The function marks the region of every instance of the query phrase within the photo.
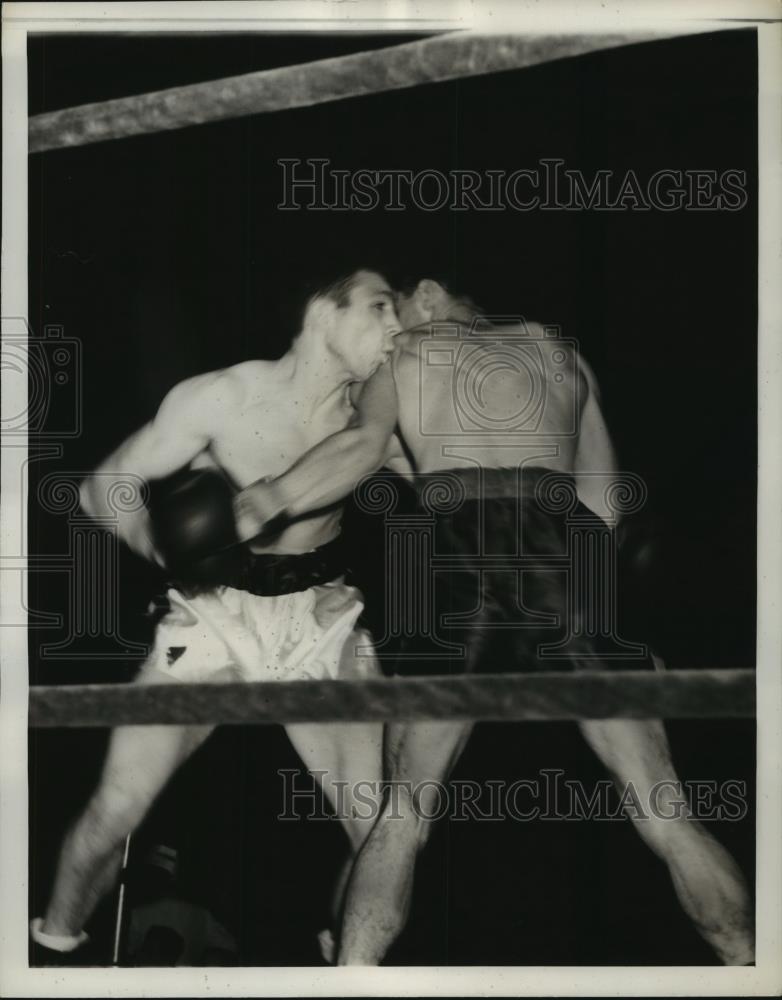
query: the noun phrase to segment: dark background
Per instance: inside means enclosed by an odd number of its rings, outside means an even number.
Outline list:
[[[30,464],[30,552],[42,554],[68,551],[68,516],[47,513],[36,499],[41,476],[87,470],[154,413],[165,391],[187,376],[252,357],[277,358],[288,346],[290,301],[298,281],[330,263],[364,261],[413,274],[445,269],[491,313],[511,313],[562,326],[595,368],[622,467],[645,477],[662,567],[647,590],[649,636],[672,668],[751,666],[755,644],[756,363],[756,38],[751,30],[628,47],[515,72],[33,156],[30,165],[30,317],[35,337],[54,323],[82,344],[83,433],[63,441],[62,456]],[[411,925],[391,961],[502,964],[708,963],[714,959],[678,910],[663,868],[625,823],[504,823],[441,824],[422,861]],[[186,892],[212,908],[240,941],[242,962],[264,964],[316,962],[312,933],[324,925],[328,883],[343,845],[335,822],[276,824],[281,789],[276,769],[298,765],[281,731],[238,728],[220,731],[181,773],[136,841],[177,840]],[[646,178],[659,169],[746,170],[750,201],[740,212],[501,212],[281,212],[281,157],[326,157],[333,168],[514,170],[553,156],[590,177],[599,168]],[[29,113],[408,41],[416,36],[92,36],[32,37],[29,47]],[[60,835],[97,774],[105,736],[97,732],[34,733],[31,739],[31,893],[34,913],[44,904]],[[557,766],[588,784],[603,777],[571,725],[480,725],[454,777],[511,780]],[[735,721],[672,724],[669,731],[683,778],[754,781],[754,726]],[[70,659],[51,660],[40,648],[65,637],[56,627],[30,631],[30,680],[39,683],[127,680],[138,666],[138,655],[101,660],[98,640],[84,635]],[[120,629],[123,640],[148,643],[152,625],[143,613],[163,580],[123,550]],[[33,612],[62,613],[70,585],[62,573],[31,573],[28,604]],[[753,809],[745,821],[712,826],[753,878]],[[56,438],[74,403],[54,393],[45,428]],[[98,938],[112,931],[109,905],[94,921]]]

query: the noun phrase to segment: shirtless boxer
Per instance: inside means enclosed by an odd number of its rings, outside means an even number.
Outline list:
[[[81,486],[82,507],[94,517],[117,514],[108,504],[107,482],[130,474],[153,481],[188,467],[212,466],[241,488],[261,477],[281,472],[309,448],[348,425],[357,414],[351,402],[355,386],[387,363],[399,325],[389,284],[375,272],[358,271],[312,296],[305,309],[301,330],[289,350],[278,362],[252,361],[183,381],[168,394],[154,419],[125,441]],[[366,645],[354,630],[363,606],[357,589],[345,585],[338,541],[342,507],[331,507],[304,516],[264,543],[252,542],[245,560],[246,589],[223,584],[199,593],[169,589],[170,610],[157,627],[153,651],[138,676],[137,683],[292,680],[311,678],[374,676],[379,670],[372,658],[354,656],[355,643]],[[115,882],[124,838],[137,827],[167,780],[210,734],[213,726],[120,726],[112,732],[102,775],[94,795],[65,838],[46,915],[31,922],[33,941],[55,952],[72,952],[87,939],[83,928],[98,901]],[[382,725],[297,724],[285,727],[293,745],[311,771],[325,772],[324,791],[334,803],[335,780],[348,790],[341,813],[350,818],[356,781],[379,782],[382,772]],[[161,562],[146,508],[121,517],[120,536],[137,554]],[[344,821],[354,856],[369,831],[369,821],[360,817]]]
[[[465,336],[477,313],[471,302],[454,297],[439,283],[425,279],[397,299],[400,319],[407,332],[398,337],[392,372],[387,366],[363,388],[367,403],[362,422],[322,443],[272,484],[251,486],[238,501],[240,530],[250,531],[283,509],[292,515],[339,496],[384,462],[392,468],[404,459],[396,439],[388,440],[396,427],[413,462],[417,490],[441,477],[460,488],[466,500],[455,513],[437,516],[437,538],[446,553],[468,555],[477,551],[481,509],[491,552],[503,551],[497,542],[516,547],[518,537],[516,504],[520,501],[524,553],[565,554],[564,522],[537,503],[535,491],[549,472],[557,472],[576,489],[581,517],[606,516],[604,492],[616,467],[594,376],[578,354],[553,341],[531,324],[526,330],[541,351],[546,380],[542,415],[535,435],[522,441],[501,431],[470,436],[459,422],[454,353],[446,364],[422,363],[424,349],[453,346],[433,336],[432,322],[462,323]],[[339,964],[378,964],[404,926],[410,905],[414,862],[432,825],[421,817],[437,813],[436,788],[428,787],[435,801],[412,801],[404,789],[446,778],[465,744],[471,727],[462,722],[391,723],[386,734],[386,777],[399,782],[397,808],[405,818],[390,817],[390,801],[361,851],[349,883],[338,955]],[[749,897],[742,875],[727,851],[685,810],[674,819],[632,817],[638,833],[668,867],[679,900],[697,928],[725,964],[750,964],[754,955]],[[537,659],[538,644],[552,638],[544,629],[491,629],[492,622],[518,616],[517,596],[507,574],[484,573],[480,580],[483,603],[478,621],[446,636],[462,640],[467,656],[456,668],[466,671],[605,669],[596,646],[583,639],[571,646],[570,661]],[[579,723],[583,735],[622,789],[632,782],[641,802],[649,802],[653,787],[663,781],[680,788],[660,721],[613,719]],[[484,427],[500,426],[521,411],[534,388],[525,374],[500,363],[482,393]],[[524,573],[524,607],[567,618],[566,574],[538,571]],[[434,611],[450,608],[464,586],[455,580],[478,574],[444,574]],[[480,347],[480,335],[473,334],[465,356],[475,366],[475,351],[485,350],[487,365],[498,344]],[[578,399],[576,433],[568,435],[568,408]],[[661,814],[672,814],[665,794],[655,796]],[[469,599],[459,610],[474,608]]]

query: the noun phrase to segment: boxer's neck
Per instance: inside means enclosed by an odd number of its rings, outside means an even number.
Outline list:
[[[350,372],[346,363],[334,352],[328,348],[319,332],[305,328],[296,340],[286,356],[290,363],[290,381],[296,392],[311,400],[316,405],[336,396],[341,397],[346,386],[355,380],[355,376]]]

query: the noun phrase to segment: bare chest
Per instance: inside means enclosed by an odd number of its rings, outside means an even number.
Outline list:
[[[215,435],[210,450],[214,459],[231,477],[240,489],[260,478],[277,476],[287,469],[304,454],[327,437],[345,428],[353,412],[346,396],[316,407],[302,399],[280,395],[236,408]]]

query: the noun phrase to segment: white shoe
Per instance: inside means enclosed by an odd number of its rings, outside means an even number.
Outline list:
[[[325,961],[329,964],[334,964],[336,947],[334,938],[332,932],[328,929],[324,929],[317,934],[318,942],[321,954]]]

